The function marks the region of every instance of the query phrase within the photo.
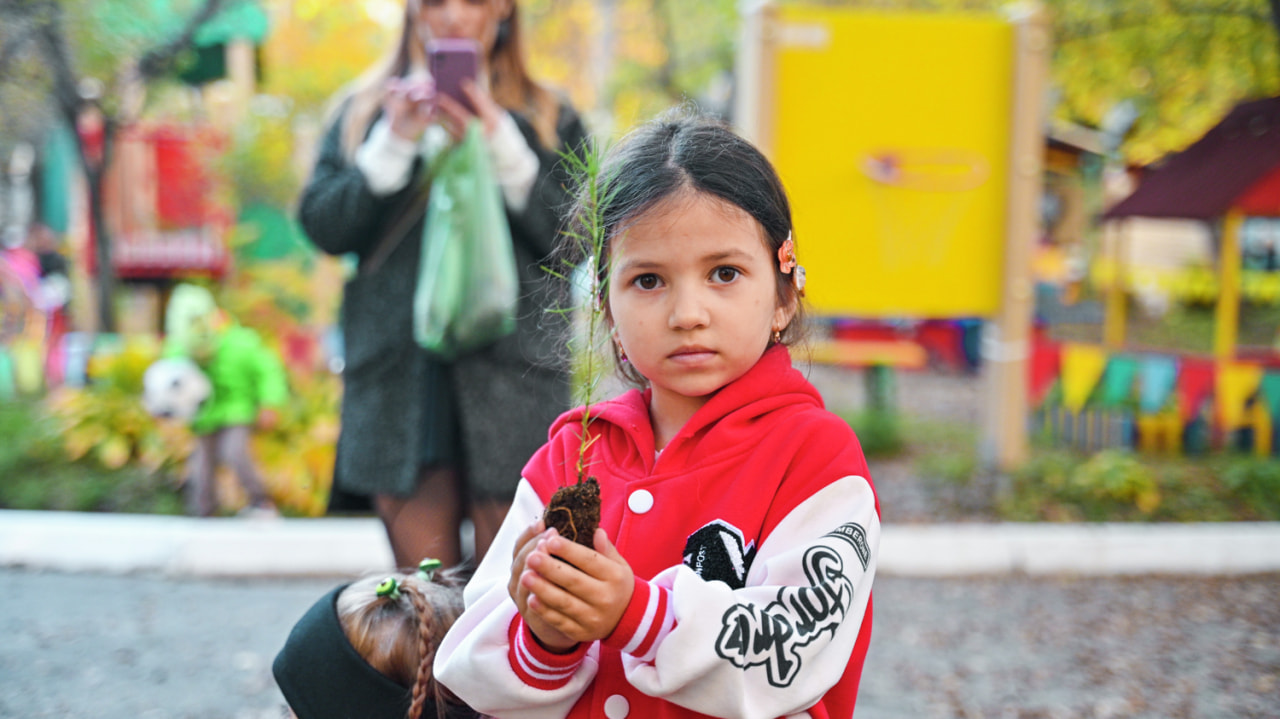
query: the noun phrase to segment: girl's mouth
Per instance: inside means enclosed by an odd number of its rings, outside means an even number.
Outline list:
[[[695,363],[709,359],[715,354],[713,350],[700,346],[686,346],[678,349],[667,357],[674,361],[684,363]]]

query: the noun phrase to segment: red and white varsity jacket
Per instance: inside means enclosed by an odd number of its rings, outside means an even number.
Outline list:
[[[504,719],[586,717],[649,719],[672,717],[851,717],[871,629],[871,591],[880,532],[878,503],[860,446],[847,423],[825,410],[819,393],[793,367],[785,347],[775,346],[746,374],[718,391],[686,424],[659,455],[655,451],[646,392],[632,391],[594,408],[590,472],[601,484],[601,524],[636,574],[636,589],[619,625],[609,637],[560,656],[541,649],[519,615],[507,589],[515,539],[539,517],[556,488],[574,482],[582,408],[566,413],[551,427],[550,440],[528,463],[511,509],[493,545],[465,591],[466,609],[438,648],[434,675],[477,711]]]

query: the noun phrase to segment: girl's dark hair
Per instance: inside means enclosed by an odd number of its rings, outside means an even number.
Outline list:
[[[795,242],[790,205],[778,173],[760,151],[719,120],[682,105],[629,133],[609,151],[601,163],[595,196],[601,198],[598,218],[603,226],[603,245],[595,265],[599,274],[600,300],[609,322],[607,281],[613,239],[638,217],[662,203],[682,195],[703,194],[720,199],[746,212],[760,225],[769,254],[773,258],[789,236]],[[781,334],[781,344],[792,344],[800,339],[804,325],[803,306],[790,274],[783,274],[774,261],[778,304],[797,308],[791,321]],[[570,216],[568,237],[585,235],[591,208],[589,188],[582,187]],[[616,345],[611,345],[620,374],[642,387],[646,382],[629,363],[621,362]],[[576,262],[587,261],[581,241],[571,241],[562,246],[560,254]]]

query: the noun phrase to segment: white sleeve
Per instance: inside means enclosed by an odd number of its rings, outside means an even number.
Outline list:
[[[800,713],[820,700],[843,676],[861,630],[874,578],[880,529],[873,490],[866,479],[852,475],[832,483],[797,505],[761,544],[742,589],[734,590],[723,582],[703,580],[684,564],[666,569],[649,582],[650,593],[664,594],[675,624],[655,612],[627,612],[644,615],[629,634],[618,639],[628,682],[644,693],[702,713],[719,717],[768,718]]]
[[[410,181],[413,163],[418,150],[417,143],[395,136],[386,117],[376,122],[368,137],[355,153],[354,163],[364,176],[371,192],[376,196],[384,197],[403,189]]]
[[[519,129],[510,113],[503,113],[502,118],[489,140],[490,152],[494,172],[508,206],[514,213],[522,212],[527,205],[540,168],[539,160]]]
[[[521,532],[543,515],[544,506],[531,486],[521,479],[510,510],[483,561],[464,590],[465,609],[438,647],[433,669],[437,679],[478,712],[507,719],[556,719],[565,717],[594,678],[598,669],[599,643],[583,644],[576,653],[568,655],[552,655],[539,647],[525,645],[523,639],[528,635],[522,621],[517,622],[518,614],[507,589],[515,543]]]

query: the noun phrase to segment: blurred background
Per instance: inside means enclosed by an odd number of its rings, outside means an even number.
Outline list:
[[[1280,2],[1263,0],[1046,0],[1039,4],[975,0],[520,0],[530,73],[570,97],[601,144],[673,105],[690,101],[731,123],[775,162],[793,200],[799,261],[808,268],[813,332],[799,356],[829,405],[857,429],[882,501],[887,570],[876,578],[876,630],[859,697],[859,717],[1272,717],[1280,706],[1280,576],[1266,555],[1280,509],[1280,35]],[[167,302],[181,282],[201,285],[284,360],[290,396],[273,427],[255,432],[251,450],[275,505],[289,519],[324,515],[332,474],[344,359],[335,317],[351,262],[319,254],[297,227],[294,206],[336,94],[395,40],[404,6],[399,0],[0,0],[0,557],[0,632],[0,716],[279,717],[281,702],[268,667],[291,625],[333,579],[296,577],[299,567],[229,579],[253,559],[291,561],[313,542],[312,561],[337,562],[340,523],[383,547],[374,520],[178,520],[184,469],[195,440],[184,423],[156,418],[143,405],[145,371],[162,355]],[[925,554],[983,560],[967,529],[1050,538],[1052,558],[1078,569],[1043,576],[1014,559],[1007,572],[977,578],[893,573],[916,537],[935,537]],[[154,571],[154,558],[188,550],[198,540],[215,571]],[[234,515],[250,500],[228,470],[217,483],[219,514]],[[49,566],[6,557],[66,554]],[[1101,576],[1132,559],[1131,576]],[[1177,576],[1152,576],[1145,557]]]
[[[723,117],[764,149],[778,166],[794,201],[800,259],[809,269],[814,374],[835,410],[847,415],[884,472],[926,492],[932,514],[973,513],[989,519],[1274,519],[1280,511],[1275,422],[1280,406],[1280,283],[1276,246],[1280,233],[1280,57],[1275,4],[1257,0],[1055,0],[1037,5],[971,0],[759,3],[734,0],[528,0],[519,4],[532,73],[571,98],[601,143],[686,100]],[[231,314],[260,333],[285,361],[292,396],[278,424],[254,437],[254,452],[278,507],[294,517],[323,514],[332,467],[343,354],[334,319],[347,263],[318,254],[299,232],[292,210],[335,93],[368,66],[395,36],[404,6],[395,0],[0,0],[0,443],[0,507],[177,513],[188,430],[150,417],[141,406],[142,374],[160,353],[166,299],[179,281],[205,285]],[[232,512],[246,500],[225,476],[219,501]]]

